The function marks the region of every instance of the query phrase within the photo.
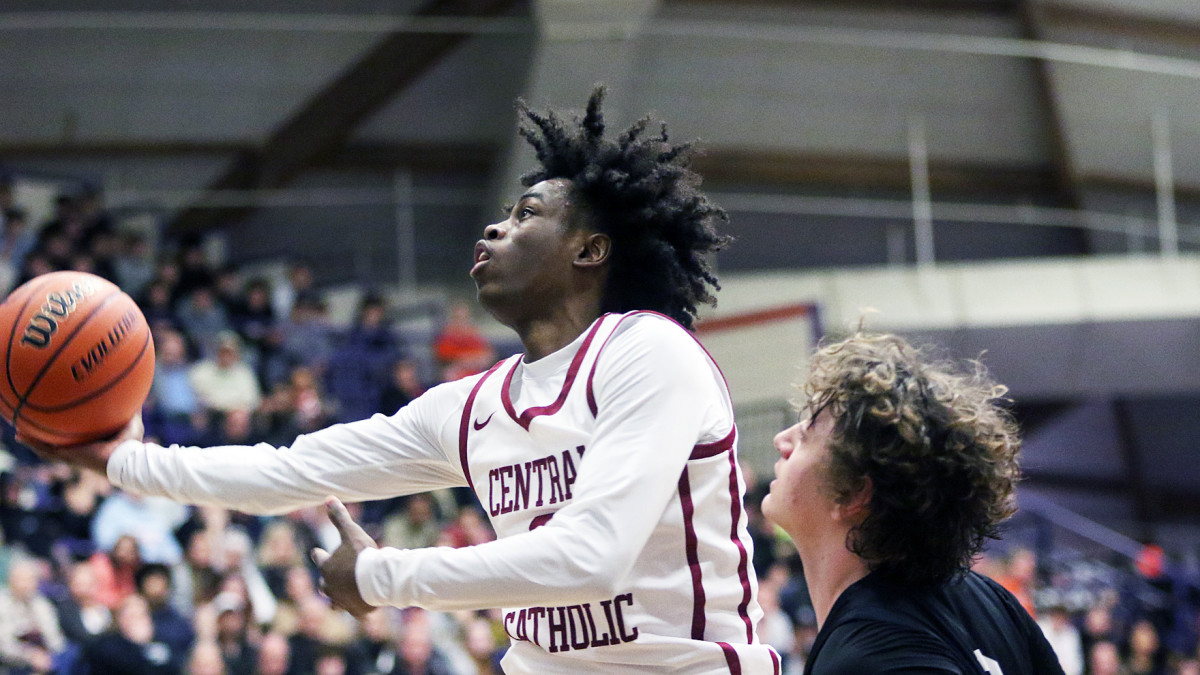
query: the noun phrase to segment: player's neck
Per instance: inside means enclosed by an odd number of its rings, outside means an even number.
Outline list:
[[[524,347],[525,355],[524,362],[533,362],[559,350],[573,341],[589,327],[601,314],[598,301],[590,302],[579,299],[573,301],[564,302],[547,312],[534,315],[512,325],[518,334]]]
[[[822,627],[838,597],[851,585],[864,577],[870,572],[865,562],[846,548],[844,538],[836,541],[830,541],[829,545],[815,547],[815,550],[805,551],[801,550],[805,579],[816,616],[818,629]]]

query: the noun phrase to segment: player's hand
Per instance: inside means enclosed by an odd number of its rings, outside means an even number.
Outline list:
[[[329,517],[341,536],[341,545],[331,554],[320,548],[313,548],[312,556],[321,571],[321,588],[334,604],[359,619],[377,608],[364,601],[357,586],[355,569],[358,553],[367,548],[378,548],[369,534],[353,521],[345,506],[337,498],[330,498],[326,502]]]
[[[60,446],[49,444],[30,438],[18,433],[15,439],[30,448],[43,459],[60,462],[93,470],[105,475],[108,460],[118,445],[127,440],[142,440],[144,433],[144,426],[140,413],[133,417],[125,427],[112,437],[95,442],[71,446]]]

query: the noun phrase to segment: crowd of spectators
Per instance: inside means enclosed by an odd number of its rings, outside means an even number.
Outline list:
[[[318,507],[271,518],[137,497],[112,488],[104,477],[42,462],[15,442],[7,426],[3,438],[7,462],[0,477],[0,673],[274,675],[496,674],[507,639],[495,612],[434,613],[416,609],[376,611],[360,624],[332,608],[316,588],[311,547],[335,548],[337,533]],[[62,269],[84,270],[109,278],[137,300],[152,328],[157,357],[155,380],[143,412],[147,437],[162,443],[203,446],[265,442],[280,446],[329,424],[395,412],[434,383],[482,371],[498,356],[473,322],[469,304],[451,304],[429,344],[417,345],[393,324],[384,297],[366,293],[350,326],[334,325],[308,265],[292,262],[284,280],[248,276],[236,267],[211,264],[201,239],[164,243],[122,229],[105,213],[98,190],[84,190],[58,199],[53,217],[35,229],[12,199],[11,185],[0,180],[0,290],[6,291],[39,274]],[[1041,622],[1070,675],[1199,675],[1195,586],[1174,584],[1163,569],[1114,575],[1099,586],[1066,592],[1078,579],[1040,564],[1031,550],[1018,548],[1002,558],[983,559],[980,568],[1003,582]],[[765,616],[759,634],[786,656],[785,673],[800,673],[817,628],[794,550],[757,510],[766,480],[753,482],[747,505]],[[354,516],[386,547],[468,546],[495,538],[472,493],[462,488],[350,506]],[[1126,588],[1122,578],[1159,588],[1155,598]]]

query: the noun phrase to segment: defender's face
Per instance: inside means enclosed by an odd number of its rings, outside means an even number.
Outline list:
[[[770,483],[770,492],[763,500],[762,511],[765,516],[788,533],[799,547],[814,532],[820,531],[821,525],[828,522],[837,505],[826,487],[827,467],[830,439],[834,425],[833,416],[823,411],[815,417],[788,428],[775,436],[774,444],[781,457],[775,464],[776,479]]]
[[[476,244],[471,275],[477,286],[481,302],[489,309],[535,303],[546,305],[552,304],[569,288],[580,235],[567,227],[571,205],[569,200],[570,182],[563,179],[553,179],[531,186],[513,206],[506,220],[485,227],[483,239]]]

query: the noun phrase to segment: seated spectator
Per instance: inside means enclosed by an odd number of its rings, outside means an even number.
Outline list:
[[[274,326],[276,318],[270,303],[270,284],[265,278],[255,278],[248,282],[230,313],[230,317],[233,329],[237,332],[249,350],[253,350],[261,360],[269,350],[268,337]]]
[[[231,329],[231,323],[224,308],[217,302],[214,289],[210,286],[201,286],[196,288],[177,305],[175,313],[183,330],[199,347],[201,356],[212,359],[221,345],[222,336]]]
[[[396,625],[397,609],[384,607],[368,614],[360,620],[360,633],[350,647],[358,666],[360,675],[387,675],[393,671],[397,662],[396,642],[397,630]]]
[[[315,672],[318,658],[327,643],[327,626],[331,611],[324,601],[314,598],[304,601],[298,608],[297,631],[288,638],[290,657],[288,675],[310,675]]]
[[[1130,630],[1127,664],[1130,675],[1166,675],[1166,652],[1162,646],[1158,632],[1153,623],[1146,619],[1141,619],[1134,624]]]
[[[64,635],[67,640],[77,645],[87,645],[111,628],[112,614],[108,607],[100,601],[96,574],[90,561],[85,561],[74,564],[68,574],[67,594],[56,605],[58,621]]]
[[[397,648],[398,657],[397,662],[390,675],[453,675],[454,671],[445,655],[435,646],[431,623],[427,611],[413,608],[404,611],[404,622],[401,630]]]
[[[187,507],[162,497],[144,497],[115,489],[112,494],[99,506],[92,524],[92,539],[101,550],[106,550],[114,546],[120,537],[131,535],[136,539],[143,561],[175,564],[182,560],[182,551],[173,531],[187,520],[188,512]]]
[[[205,359],[193,365],[190,371],[190,381],[202,405],[211,410],[226,412],[235,410],[252,411],[257,408],[261,400],[261,393],[257,379],[252,369],[241,358],[240,341],[233,332],[223,332],[218,339],[218,348],[215,358]]]
[[[443,381],[451,381],[487,370],[495,361],[495,352],[492,346],[472,320],[470,305],[459,302],[452,306],[446,322],[433,341],[433,351],[439,365]]]
[[[492,623],[485,618],[476,616],[470,619],[465,626],[464,646],[471,659],[474,668],[473,675],[503,675],[503,671],[500,666],[500,661],[506,650],[497,646],[495,633]]]
[[[144,565],[137,573],[136,581],[139,594],[146,600],[154,628],[154,641],[168,645],[177,665],[182,668],[197,636],[188,619],[182,616],[170,603],[173,593],[170,568],[157,562]]]
[[[133,298],[139,298],[155,276],[155,267],[150,242],[139,232],[127,232],[120,237],[119,250],[113,262],[117,285]]]
[[[1080,633],[1073,623],[1069,610],[1060,602],[1055,602],[1045,608],[1044,615],[1038,623],[1058,658],[1065,675],[1082,675],[1084,671],[1084,661]]]
[[[263,532],[258,545],[258,564],[264,578],[275,597],[281,600],[287,597],[287,578],[290,570],[303,563],[304,556],[298,545],[294,526],[287,520],[277,519],[269,523]]]
[[[146,286],[142,295],[137,298],[139,307],[142,311],[153,334],[157,334],[169,330],[178,330],[181,326],[172,303],[172,287],[168,281],[157,278]]]
[[[89,559],[96,576],[98,599],[111,609],[116,609],[129,595],[136,593],[135,573],[142,563],[140,550],[136,539],[131,535],[126,534],[119,537],[110,547],[101,549]]]
[[[258,651],[257,668],[253,675],[287,675],[290,671],[290,647],[288,639],[281,634],[272,632],[267,634],[263,639]]]
[[[1034,602],[1034,595],[1037,578],[1037,558],[1035,553],[1028,549],[1018,547],[1008,555],[1002,574],[995,580],[1016,597],[1020,603],[1032,617],[1037,618],[1037,614]]]
[[[25,211],[17,208],[9,208],[3,211],[3,229],[0,233],[0,263],[4,268],[3,285],[0,289],[6,292],[13,287],[19,272],[23,269],[26,256],[33,250],[36,244],[36,237],[28,230],[28,221]]]
[[[240,670],[228,670],[217,643],[210,641],[203,641],[196,644],[188,660],[186,671],[189,675],[238,675],[252,672],[252,662],[248,668]]]
[[[422,548],[433,546],[441,533],[441,527],[435,516],[432,498],[426,493],[417,493],[407,497],[399,512],[385,518],[381,543],[385,546],[406,549]]]
[[[312,369],[305,366],[297,366],[292,370],[289,382],[290,415],[294,421],[294,428],[300,433],[308,433],[328,426],[333,418],[334,406],[319,388],[319,382]]]
[[[171,329],[162,329],[154,332],[156,357],[155,372],[144,414],[147,435],[159,438],[166,445],[175,444],[188,445],[194,442],[203,422],[198,417],[202,412],[198,396],[194,390],[191,380],[186,341],[180,333]]]
[[[1088,656],[1088,675],[1128,675],[1129,672],[1122,663],[1119,650],[1114,643],[1107,641],[1100,641],[1093,644]]]
[[[390,380],[381,395],[378,411],[386,415],[391,415],[423,393],[426,388],[421,382],[417,365],[414,361],[407,359],[398,359],[392,367]]]
[[[246,607],[241,598],[231,593],[218,594],[212,603],[217,615],[217,629],[216,642],[226,670],[230,673],[252,673],[258,657],[257,651],[251,643],[249,638]]]
[[[33,559],[27,558],[15,562],[10,570],[7,589],[0,591],[0,663],[19,673],[50,673],[53,667],[54,657],[64,651],[66,644],[60,628],[54,606],[39,590],[40,571],[39,564]]]
[[[388,381],[392,364],[402,356],[402,346],[386,317],[386,307],[382,297],[368,294],[362,301],[355,324],[339,343],[332,357],[332,363],[337,364],[326,372],[329,393],[339,402],[338,420],[347,422],[366,418],[377,412],[380,397]]]
[[[102,636],[85,648],[83,660],[88,669],[88,675],[179,675],[181,671],[178,658],[167,644],[153,641],[154,628],[146,601],[141,596],[131,595],[123,601],[116,611],[115,629]]]
[[[213,543],[214,533],[205,529],[195,529],[188,534],[183,564],[173,568],[173,581],[172,586],[175,590],[174,604],[181,613],[190,614],[196,607],[210,602],[217,594],[222,575],[213,567]]]
[[[460,508],[454,519],[440,533],[436,545],[458,548],[477,545],[491,541],[496,538],[494,531],[478,506],[465,506]]]
[[[305,261],[294,261],[289,267],[286,280],[273,286],[272,294],[272,304],[275,316],[280,317],[286,317],[291,316],[294,309],[297,305],[304,303],[312,303],[317,301],[314,279],[310,265]]]

